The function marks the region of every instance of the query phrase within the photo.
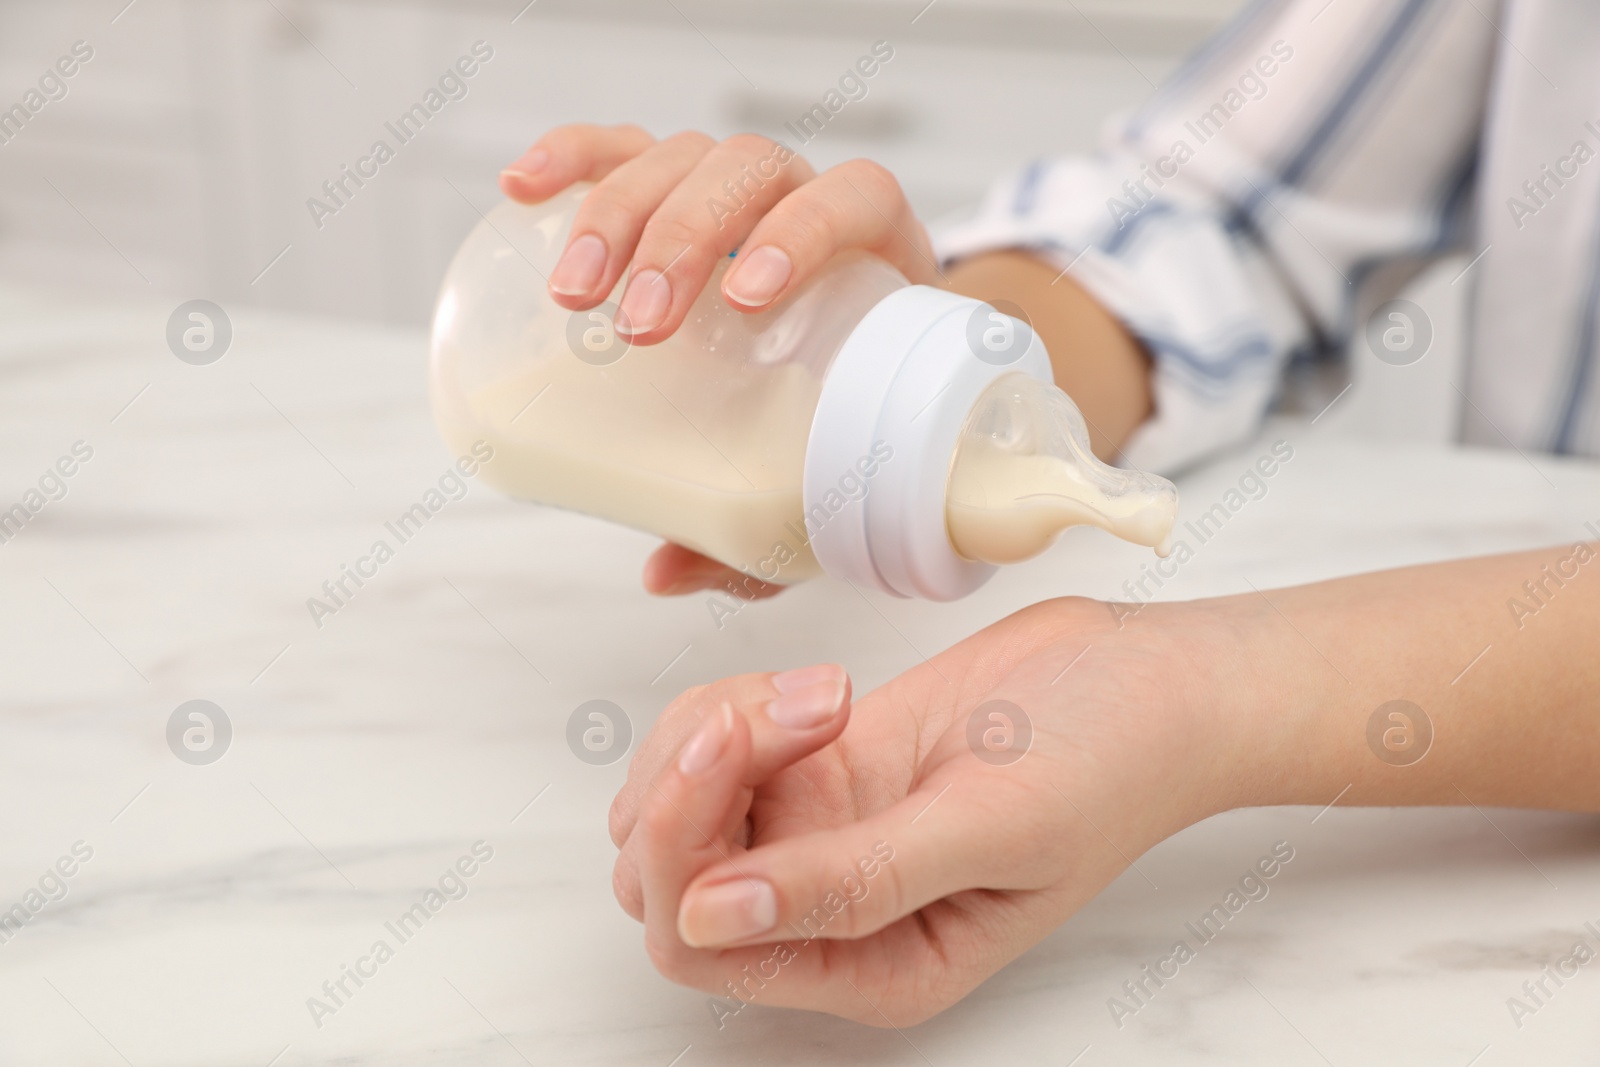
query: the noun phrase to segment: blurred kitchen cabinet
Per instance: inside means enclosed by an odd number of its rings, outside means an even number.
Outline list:
[[[0,276],[101,294],[144,290],[414,325],[426,322],[438,280],[459,238],[498,197],[494,176],[544,129],[566,121],[637,122],[658,134],[694,127],[721,136],[743,129],[788,138],[786,124],[815,106],[879,40],[894,54],[803,152],[820,167],[867,155],[891,167],[925,216],[974,200],[991,177],[1041,152],[1090,147],[1107,113],[1133,105],[1234,6],[1234,1],[1109,3],[860,0],[806,3],[765,0],[470,0],[461,3],[352,0],[57,0],[49,5],[0,2],[0,107],[7,107],[77,40],[95,49],[61,99],[48,102],[0,151]],[[394,125],[432,89],[446,102],[403,142]],[[493,52],[460,89],[439,82],[476,44]],[[384,163],[364,163],[380,140],[393,152]]]

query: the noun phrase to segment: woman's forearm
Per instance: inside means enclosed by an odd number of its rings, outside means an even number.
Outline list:
[[[1405,568],[1194,605],[1216,628],[1224,672],[1241,679],[1237,704],[1214,709],[1242,770],[1239,804],[1398,805],[1478,805],[1600,811],[1600,545],[1577,543],[1524,553]]]
[[[1074,399],[1089,425],[1093,450],[1103,459],[1116,463],[1118,450],[1152,411],[1149,358],[1140,343],[1097,301],[1068,276],[1038,258],[1022,252],[998,252],[979,255],[958,263],[945,273],[952,290],[983,300],[1009,302],[1021,308],[1049,351],[1057,385]]]

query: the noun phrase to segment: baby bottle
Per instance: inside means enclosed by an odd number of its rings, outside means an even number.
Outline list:
[[[675,334],[656,345],[634,347],[612,326],[622,282],[602,306],[572,313],[551,301],[545,285],[589,186],[576,186],[539,205],[500,203],[471,232],[449,266],[435,310],[431,336],[430,391],[436,421],[449,448],[463,455],[481,440],[494,450],[479,477],[515,497],[574,510],[656,534],[767,582],[794,583],[823,573],[900,596],[950,601],[977,589],[1000,565],[1036,556],[1068,525],[1094,524],[1131,541],[1163,550],[1176,517],[1177,490],[1163,478],[1104,465],[1092,455],[1083,418],[1066,394],[1055,388],[1046,349],[1028,325],[974,299],[909,282],[891,266],[868,253],[843,253],[776,305],[758,313],[735,312],[720,294],[723,260]]]

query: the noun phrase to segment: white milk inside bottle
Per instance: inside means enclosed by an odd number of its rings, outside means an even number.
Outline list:
[[[758,314],[733,311],[719,293],[724,259],[678,331],[657,345],[632,347],[611,323],[622,284],[597,308],[572,313],[551,301],[545,285],[588,186],[579,186],[537,206],[501,203],[471,232],[449,267],[433,320],[429,384],[436,421],[449,448],[462,455],[480,440],[494,449],[479,477],[516,497],[575,510],[659,535],[767,582],[790,583],[826,573],[903,596],[953,600],[982,584],[998,565],[1036,556],[1067,526],[1090,523],[1141,544],[1161,546],[1176,518],[1176,492],[1166,480],[1105,466],[1089,453],[1082,419],[1071,400],[1053,386],[1044,347],[1026,326],[975,300],[907,282],[892,266],[864,253],[841,254],[776,306]],[[993,323],[1003,321],[1008,342],[995,351]]]

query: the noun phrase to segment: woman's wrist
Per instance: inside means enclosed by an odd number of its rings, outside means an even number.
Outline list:
[[[1344,784],[1334,785],[1347,754],[1320,735],[1326,731],[1331,708],[1345,682],[1272,602],[1270,593],[1197,601],[1193,607],[1204,613],[1210,636],[1228,643],[1219,655],[1220,705],[1213,710],[1236,772],[1229,798],[1232,807],[1330,803]]]
[[[1539,632],[1512,620],[1505,604],[1530,580],[1576,550],[1559,546],[1548,550],[1411,567],[1226,598],[1147,607],[1127,628],[1150,621],[1187,646],[1195,715],[1217,732],[1218,773],[1231,779],[1216,799],[1229,807],[1273,805],[1475,805],[1600,810],[1600,787],[1592,771],[1600,757],[1600,705],[1593,696],[1600,679],[1593,634],[1600,631],[1600,584],[1573,578],[1541,610]]]
[[[1052,602],[1058,631],[1088,643],[1088,651],[1117,674],[1121,698],[1128,703],[1125,728],[1141,732],[1157,810],[1147,811],[1151,843],[1213,815],[1239,807],[1289,802],[1277,799],[1283,752],[1297,744],[1286,725],[1275,713],[1281,680],[1259,669],[1263,660],[1282,653],[1269,647],[1275,636],[1247,605],[1232,599],[1129,605],[1067,598]]]
[[[1215,813],[1246,806],[1470,805],[1600,811],[1600,701],[1600,659],[1594,656],[1595,633],[1600,632],[1600,585],[1586,573],[1569,578],[1532,621],[1509,619],[1505,600],[1577,550],[1560,546],[1544,551],[1412,567],[1224,598],[1138,606],[1071,600],[1056,602],[1053,631],[1075,656],[1082,641],[1116,678],[1121,716],[1107,727],[1118,741],[1138,748],[1138,772],[1123,785],[1143,802],[1125,814],[1126,842],[1149,845]]]
[[[1342,786],[1333,784],[1345,755],[1322,747],[1327,741],[1312,735],[1326,728],[1324,696],[1338,677],[1297,634],[1263,595],[1147,605],[1135,615],[1119,617],[1122,635],[1163,647],[1181,684],[1175,706],[1184,724],[1185,763],[1196,780],[1186,788],[1195,821],[1241,807],[1327,803]]]
[[[1256,606],[1240,598],[1220,598],[1172,604],[1160,623],[1179,632],[1190,645],[1191,699],[1195,704],[1191,713],[1201,724],[1210,742],[1205,748],[1218,784],[1205,816],[1242,807],[1284,803],[1286,757],[1298,747],[1292,723],[1284,714],[1284,680],[1278,668],[1289,652],[1281,646],[1280,635]]]

